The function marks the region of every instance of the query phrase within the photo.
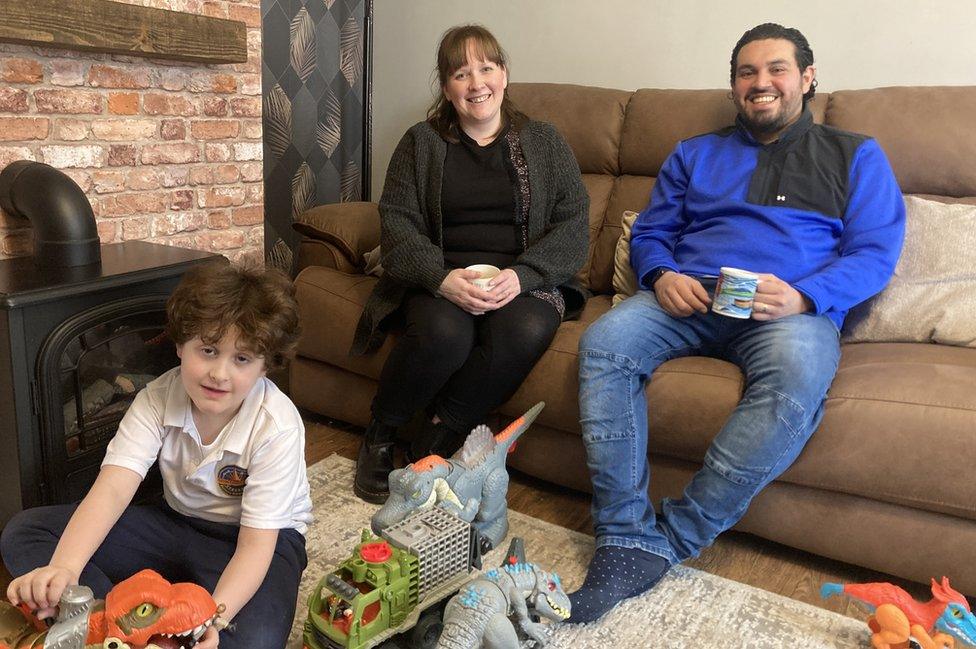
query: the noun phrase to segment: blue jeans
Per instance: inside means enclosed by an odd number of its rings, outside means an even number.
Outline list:
[[[80,583],[89,586],[97,598],[104,598],[113,585],[146,568],[154,570],[173,583],[185,581],[197,583],[212,593],[219,578],[236,549],[238,527],[185,516],[163,504],[131,506],[127,508],[81,573]],[[307,563],[304,537],[295,529],[281,529],[272,562],[262,584],[252,598],[236,615],[230,628],[220,633],[221,649],[248,649],[284,647],[294,618],[301,575]],[[0,552],[11,575],[17,577],[48,563],[63,532],[77,505],[57,505],[30,509],[19,513],[6,525],[0,538]]]
[[[755,494],[792,464],[822,418],[824,398],[836,371],[840,355],[838,328],[825,316],[801,314],[766,322],[736,319],[712,313],[675,318],[663,310],[652,291],[642,291],[610,310],[588,328],[580,342],[580,405],[582,430],[593,487],[592,513],[597,544],[637,548],[663,557],[673,564],[695,556],[742,517]],[[648,426],[645,384],[655,369],[668,359],[695,355],[716,357],[738,364],[745,377],[745,390],[739,404],[710,445],[701,468],[690,481],[680,499],[664,499],[659,516],[649,502]]]

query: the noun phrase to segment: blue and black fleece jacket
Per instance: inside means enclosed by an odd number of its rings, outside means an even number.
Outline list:
[[[664,267],[691,276],[717,276],[722,265],[777,276],[808,297],[816,313],[828,315],[840,329],[847,310],[883,289],[890,277],[902,248],[905,214],[903,199],[890,165],[879,145],[868,137],[813,123],[808,109],[773,144],[759,144],[741,122],[720,131],[680,141],[657,176],[649,205],[641,212],[632,229],[631,262],[644,289],[653,270]]]

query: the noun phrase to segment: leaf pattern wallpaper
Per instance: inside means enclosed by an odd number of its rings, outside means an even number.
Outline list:
[[[362,170],[367,167],[369,151],[368,135],[368,25],[372,18],[372,0],[262,0],[262,71],[265,207],[265,257],[269,264],[290,272],[300,236],[290,227],[297,216],[314,205],[361,200],[369,192]]]

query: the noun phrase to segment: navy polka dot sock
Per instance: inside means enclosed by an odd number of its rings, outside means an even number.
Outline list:
[[[572,605],[569,623],[584,623],[596,620],[622,600],[644,593],[660,581],[670,566],[667,560],[657,555],[637,549],[614,546],[602,546],[597,548],[588,568],[586,578],[581,588],[569,596]]]

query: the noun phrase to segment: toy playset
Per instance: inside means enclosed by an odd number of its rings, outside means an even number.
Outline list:
[[[364,529],[361,541],[346,560],[321,579],[309,600],[309,610],[303,637],[305,649],[369,649],[398,635],[398,643],[416,649],[443,647],[510,649],[545,643],[542,625],[530,617],[536,614],[557,621],[569,617],[569,601],[557,576],[526,562],[519,544],[512,545],[506,565],[471,579],[471,573],[480,568],[482,553],[504,541],[508,528],[506,455],[520,435],[525,432],[545,405],[540,403],[495,436],[485,425],[474,428],[462,447],[452,458],[427,457],[390,474],[390,497],[371,519],[373,533]],[[445,604],[463,586],[462,594]]]

